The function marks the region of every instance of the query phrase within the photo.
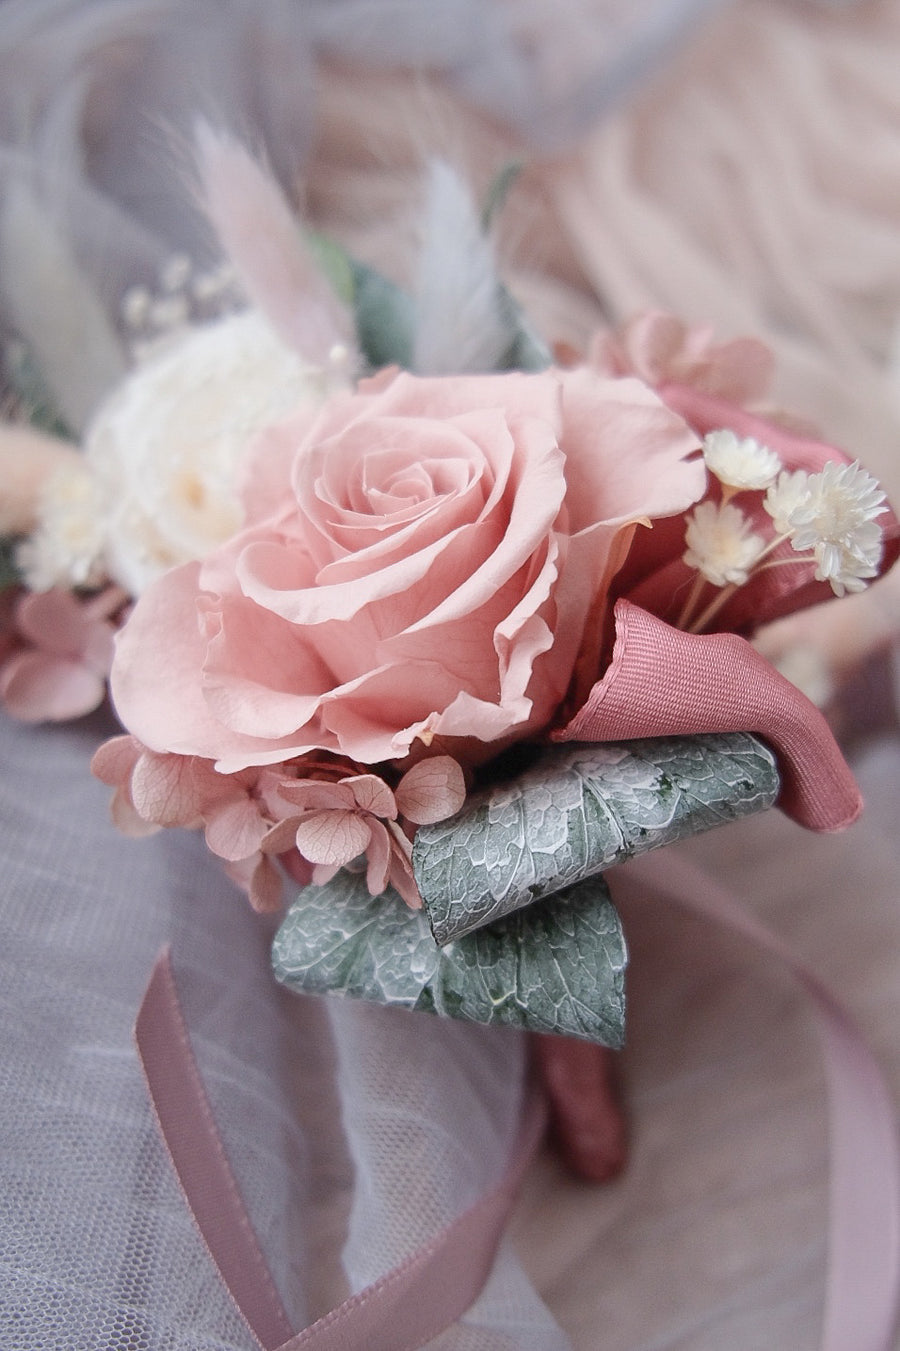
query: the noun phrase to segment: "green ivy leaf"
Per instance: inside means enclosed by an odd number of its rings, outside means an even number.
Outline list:
[[[619,919],[602,878],[593,878],[525,911],[519,912],[443,948],[437,947],[423,912],[412,912],[392,890],[372,899],[363,875],[342,872],[323,887],[305,887],[291,906],[275,938],[271,955],[277,980],[299,992],[350,996],[480,1023],[495,1023],[572,1036],[620,1048],[624,1037],[624,977],[627,955]]]
[[[779,780],[773,753],[747,732],[607,744],[566,745],[548,749],[534,766],[513,780],[473,796],[451,820],[418,828],[413,850],[413,869],[438,944],[445,944],[630,857],[770,806],[778,794]]]

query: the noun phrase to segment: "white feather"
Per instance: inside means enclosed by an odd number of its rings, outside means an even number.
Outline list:
[[[127,369],[124,353],[98,297],[29,185],[20,177],[12,177],[7,186],[0,217],[0,285],[5,303],[5,314],[30,349],[55,402],[68,425],[80,432],[102,397]]]
[[[480,219],[470,192],[453,169],[444,161],[434,161],[430,166],[424,217],[423,241],[419,259],[416,292],[417,321],[414,352],[415,371],[430,375],[494,371],[512,337],[501,308],[500,289],[492,245],[482,230]]]

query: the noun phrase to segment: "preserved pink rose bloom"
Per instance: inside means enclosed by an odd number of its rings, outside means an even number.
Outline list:
[[[119,636],[112,675],[113,700],[126,727],[152,750],[213,758],[223,773],[281,761],[319,747],[367,764],[402,759],[425,744],[472,763],[550,725],[566,693],[589,625],[596,627],[611,580],[653,518],[679,515],[704,494],[705,474],[695,434],[647,386],[634,379],[606,379],[585,369],[433,379],[390,371],[327,404],[311,426],[307,414],[272,427],[258,438],[245,469],[245,529],[200,561],[174,569],[148,588]]]

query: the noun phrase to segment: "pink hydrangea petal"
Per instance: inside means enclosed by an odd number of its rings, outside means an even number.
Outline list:
[[[280,908],[282,896],[282,879],[278,869],[271,859],[262,855],[257,855],[246,859],[225,863],[225,871],[248,895],[252,908],[261,913],[272,913]]]
[[[413,873],[411,864],[407,857],[398,851],[392,852],[389,878],[391,885],[410,909],[417,910],[422,908],[423,902]]]
[[[352,791],[344,782],[332,783],[314,780],[301,780],[284,783],[279,790],[279,796],[303,811],[323,809],[346,809],[352,811],[357,805]]]
[[[466,794],[465,778],[461,766],[451,757],[443,755],[427,758],[414,765],[402,778],[395,794],[401,815],[415,824],[425,824],[437,822],[455,814],[463,805]]]
[[[207,821],[205,833],[206,843],[212,852],[225,860],[235,861],[258,853],[269,828],[267,822],[261,817],[256,803],[245,795],[219,807]]]
[[[81,661],[106,680],[110,672],[113,660],[115,631],[110,624],[95,619],[91,621],[87,630],[81,652]]]
[[[105,680],[75,660],[53,656],[37,650],[12,654],[0,671],[0,699],[11,716],[25,722],[66,721],[83,716],[97,708],[103,701],[106,691]]]
[[[345,865],[366,851],[370,838],[370,826],[362,817],[353,811],[337,810],[324,810],[309,814],[299,821],[296,832],[296,845],[301,854],[311,862],[340,866]]]
[[[75,657],[82,652],[90,623],[81,604],[72,593],[57,588],[43,592],[26,594],[20,601],[16,610],[16,624],[23,636],[43,651],[61,657]]]
[[[394,794],[384,780],[374,773],[349,777],[342,782],[349,788],[356,804],[360,809],[382,818],[393,820],[397,815],[397,805]]]
[[[274,855],[280,855],[296,849],[296,832],[299,817],[295,816],[289,816],[270,827],[260,841],[260,848],[263,853]]]
[[[144,819],[169,827],[176,826],[193,827],[209,801],[228,796],[236,790],[226,779],[216,774],[211,764],[198,758],[145,751],[137,761],[132,775],[131,786],[132,800],[137,811]]]
[[[384,891],[388,883],[391,864],[391,844],[387,829],[378,820],[371,820],[370,825],[370,838],[366,851],[367,866],[366,871],[367,888],[371,896],[378,896]]]
[[[131,774],[144,748],[132,735],[120,735],[106,741],[95,752],[90,765],[91,773],[102,782],[113,787],[120,787],[130,782]]]
[[[113,795],[110,805],[110,813],[113,824],[125,835],[132,838],[147,838],[161,831],[163,827],[153,822],[147,821],[138,814],[128,796],[122,790],[117,790]]]

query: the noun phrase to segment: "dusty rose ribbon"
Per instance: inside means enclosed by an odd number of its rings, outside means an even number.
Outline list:
[[[900,1161],[892,1101],[879,1066],[848,1016],[824,985],[796,959],[787,946],[709,877],[670,849],[635,859],[613,872],[616,895],[628,894],[639,901],[652,894],[733,929],[784,964],[811,999],[821,1040],[829,1091],[831,1168],[830,1179],[829,1264],[821,1351],[892,1351],[900,1288]]]
[[[417,1351],[458,1320],[477,1298],[488,1278],[515,1194],[543,1133],[546,1109],[533,1087],[529,1090],[520,1131],[506,1174],[498,1185],[389,1273],[295,1336],[273,1282],[219,1136],[193,1052],[178,997],[168,948],[157,960],[137,1018],[135,1033],[139,1054],[161,1132],[192,1215],[236,1305],[263,1351]]]

